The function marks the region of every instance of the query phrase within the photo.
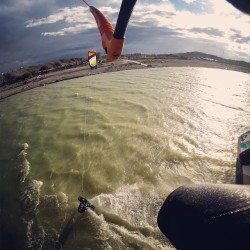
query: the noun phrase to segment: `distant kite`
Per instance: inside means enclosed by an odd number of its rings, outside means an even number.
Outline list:
[[[91,70],[93,69],[97,69],[97,61],[96,54],[96,50],[90,50],[92,51],[88,51],[88,57],[89,65]]]
[[[89,5],[85,0],[82,1],[88,6],[96,21],[101,37],[102,41],[102,45],[107,55],[106,57],[107,61],[113,61],[117,59],[121,56],[125,40],[125,35],[127,27],[130,17],[132,13],[137,0],[123,0],[120,9],[116,25],[115,30],[114,29],[108,20],[99,10],[94,7]]]

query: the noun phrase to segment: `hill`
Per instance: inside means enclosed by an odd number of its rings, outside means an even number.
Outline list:
[[[85,58],[73,58],[69,59],[63,59],[53,62],[42,65],[33,66],[25,68],[21,68],[10,72],[5,73],[0,75],[0,86],[7,85],[23,81],[30,79],[39,75],[43,75],[48,73],[71,68],[77,67],[86,64],[87,62]],[[208,61],[237,66],[245,68],[250,70],[250,63],[242,61],[231,60],[212,55],[199,52],[186,52],[188,53],[168,54],[145,54],[137,53],[125,55],[124,54],[123,58],[127,58],[131,60],[145,61],[156,60],[160,60],[164,59],[166,60],[170,59],[181,60],[191,60]]]
[[[236,60],[226,59],[216,56],[200,52],[186,52],[188,53],[184,53],[176,54],[177,58],[179,56],[184,58],[191,59],[198,59],[205,60],[216,61],[222,63],[230,64],[240,66],[246,67],[250,67],[250,63],[249,62],[241,61]]]
[[[90,70],[87,60],[83,58],[79,58],[63,59],[43,65],[34,66],[20,69],[0,75],[0,100],[7,97],[30,89],[65,80],[96,74],[125,70],[138,69],[142,69],[146,67],[196,67],[215,68],[242,72],[250,74],[250,63],[242,61],[238,61],[230,60],[207,54],[198,52],[187,52],[189,53],[169,54],[143,54],[139,53],[123,55],[121,58],[113,63],[107,62],[104,59],[99,61],[97,70]]]

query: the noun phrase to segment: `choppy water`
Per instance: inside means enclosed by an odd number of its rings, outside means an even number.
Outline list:
[[[1,232],[0,249],[172,249],[171,245],[158,229],[156,222],[156,217],[162,203],[170,192],[181,185],[189,183],[234,183],[237,137],[250,128],[250,76],[239,72],[200,68],[160,68],[156,69],[135,70],[91,76],[62,82],[23,93],[0,102],[0,227]],[[87,196],[96,207],[96,212],[89,211],[84,214],[77,214],[78,195]]]

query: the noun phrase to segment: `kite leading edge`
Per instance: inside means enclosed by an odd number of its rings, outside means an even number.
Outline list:
[[[102,41],[102,45],[107,55],[107,61],[113,61],[117,59],[121,56],[123,50],[125,39],[125,35],[128,24],[135,5],[137,0],[133,0],[127,1],[128,0],[123,0],[121,6],[116,25],[115,30],[111,24],[108,20],[99,10],[94,7],[89,5],[85,0],[82,1],[89,7],[90,11],[93,15],[97,24],[101,37]]]

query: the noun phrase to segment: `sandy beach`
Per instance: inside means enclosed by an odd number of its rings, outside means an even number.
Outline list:
[[[138,60],[132,60],[120,59],[113,63],[105,62],[99,65],[98,69],[94,70],[90,70],[89,65],[79,66],[72,68],[48,73],[31,78],[25,81],[20,82],[9,85],[1,86],[0,89],[0,100],[2,100],[13,95],[38,87],[46,86],[46,85],[59,82],[65,80],[98,74],[120,71],[126,70],[151,68],[164,67],[196,67],[215,68],[228,70],[239,71],[245,73],[250,73],[250,67],[239,66],[237,65],[215,61],[210,60],[198,59],[193,59],[159,58],[141,58]]]

